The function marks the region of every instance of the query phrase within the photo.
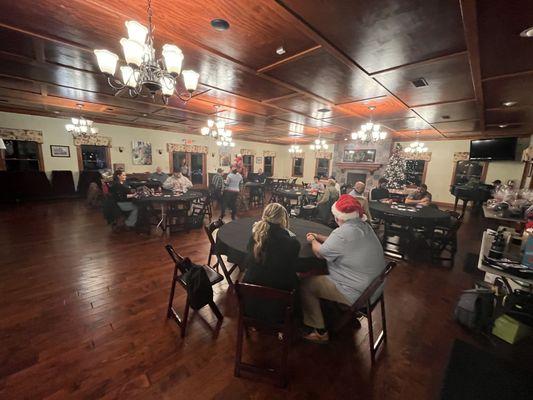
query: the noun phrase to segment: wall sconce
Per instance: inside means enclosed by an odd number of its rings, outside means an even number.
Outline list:
[[[124,147],[120,146],[119,145],[118,149],[121,154],[124,150]]]
[[[162,155],[163,154],[163,150],[161,149],[159,149],[157,150],[159,155]]]

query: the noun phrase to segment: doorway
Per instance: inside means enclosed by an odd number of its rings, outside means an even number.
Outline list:
[[[195,188],[205,188],[207,185],[206,160],[206,154],[202,153],[177,152],[173,152],[172,155],[170,168],[171,172],[181,171],[183,175],[188,177]]]

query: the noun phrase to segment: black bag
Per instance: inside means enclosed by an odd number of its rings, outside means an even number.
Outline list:
[[[187,285],[187,289],[190,305],[194,310],[198,310],[213,301],[213,294],[211,282],[210,282],[206,272],[202,266],[192,264],[189,258],[185,258],[182,263],[186,271],[183,275],[183,280]]]
[[[533,294],[531,293],[516,289],[511,293],[506,296],[503,302],[504,310],[505,313],[525,324],[533,328]]]
[[[454,311],[455,319],[462,325],[472,330],[486,332],[490,331],[493,321],[494,302],[495,298],[493,292],[487,289],[473,289],[469,290],[463,291]]]

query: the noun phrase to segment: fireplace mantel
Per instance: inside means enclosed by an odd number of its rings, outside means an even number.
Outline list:
[[[346,170],[364,170],[368,171],[372,173],[377,170],[383,166],[383,164],[373,163],[362,163],[342,162],[337,162],[334,164],[344,172]]]

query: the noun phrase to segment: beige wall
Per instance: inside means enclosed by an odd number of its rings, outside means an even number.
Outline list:
[[[159,164],[166,172],[169,168],[169,155],[166,149],[166,143],[182,143],[183,139],[192,140],[194,145],[207,145],[209,149],[207,159],[207,168],[209,172],[215,171],[219,164],[219,149],[213,139],[197,135],[184,134],[140,128],[103,124],[97,124],[100,130],[100,135],[112,138],[112,147],[110,151],[112,163],[124,163],[127,172],[137,172],[154,171]],[[76,151],[71,135],[65,132],[66,119],[44,117],[21,114],[0,112],[0,127],[6,128],[29,129],[39,130],[43,132],[43,148],[44,169],[48,173],[53,170],[72,170],[76,181],[78,176],[78,163]],[[274,171],[275,177],[290,177],[292,173],[292,159],[288,151],[289,145],[276,145],[241,141],[236,139],[236,147],[231,149],[232,160],[241,149],[249,149],[254,150],[257,156],[262,156],[263,150],[276,151]],[[152,142],[153,165],[133,165],[131,152],[133,140],[142,140]],[[305,146],[304,176],[303,180],[307,182],[311,181],[314,175],[315,162],[314,153]],[[71,158],[50,157],[50,145],[66,145],[70,146]],[[264,164],[256,164],[254,158],[254,172],[261,168]],[[123,147],[124,151],[119,153],[119,147]],[[163,154],[158,154],[160,149]]]
[[[450,140],[446,141],[430,141],[424,142],[432,154],[427,170],[425,183],[428,185],[428,190],[433,194],[433,200],[438,202],[453,203],[455,199],[449,192],[453,170],[453,156],[454,152],[468,152],[470,147],[470,140]],[[496,179],[500,179],[503,183],[511,179],[516,181],[519,185],[522,176],[523,168],[523,163],[519,161],[496,161],[498,162],[489,162],[485,183],[489,183]],[[402,142],[403,147],[408,143]],[[526,138],[526,143],[530,140]]]

